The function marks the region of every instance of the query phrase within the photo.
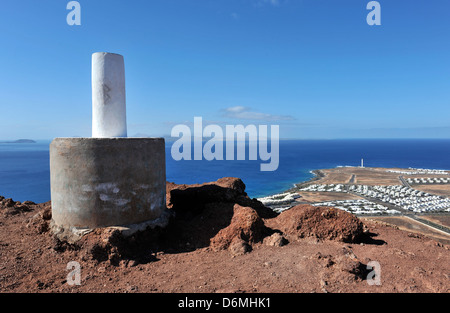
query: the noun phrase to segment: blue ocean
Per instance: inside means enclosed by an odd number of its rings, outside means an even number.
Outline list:
[[[332,168],[338,166],[359,166],[363,157],[365,167],[384,167],[444,169],[450,170],[450,139],[356,139],[352,140],[281,140],[279,148],[279,166],[277,170],[272,172],[260,172],[260,164],[268,162],[260,160],[249,161],[247,156],[246,161],[193,161],[174,161],[171,156],[171,150],[172,142],[166,142],[166,177],[168,181],[180,184],[200,183],[214,181],[222,177],[240,177],[246,185],[246,190],[250,197],[261,197],[281,192],[292,187],[294,183],[305,181],[312,177],[311,170],[323,168]],[[31,200],[38,203],[50,200],[49,141],[39,141],[35,143],[0,143],[0,195],[19,201]]]

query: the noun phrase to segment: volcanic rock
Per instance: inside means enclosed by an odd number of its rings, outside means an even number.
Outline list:
[[[246,187],[240,178],[226,177],[213,182],[201,184],[180,185],[170,182],[166,182],[166,199],[167,207],[173,210],[179,215],[194,215],[202,212],[206,204],[211,203],[236,203],[244,206],[251,207],[256,210],[260,217],[265,218],[275,217],[277,214],[271,209],[266,207],[258,200],[249,198],[245,190]]]
[[[297,240],[306,237],[314,237],[320,239],[335,240],[345,242],[355,242],[363,233],[363,223],[355,216],[342,210],[328,207],[317,207],[309,205],[298,205],[288,210],[284,211],[276,218],[269,220],[268,226],[273,228],[278,229],[289,237]]]
[[[235,239],[240,239],[249,244],[261,241],[264,235],[265,226],[262,220],[255,210],[249,207],[243,207],[237,204],[235,204],[233,208],[233,216],[228,226],[220,230],[211,240],[211,248],[216,251],[227,249]]]
[[[283,235],[277,232],[276,232],[271,235],[264,238],[263,243],[267,245],[272,246],[280,247],[285,245],[289,242],[283,237]]]

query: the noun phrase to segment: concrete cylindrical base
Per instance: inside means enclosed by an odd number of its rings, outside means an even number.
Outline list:
[[[52,216],[54,223],[58,226],[66,228],[74,227],[83,228],[91,228],[134,224],[157,219],[166,211],[165,143],[163,138],[56,138],[51,143],[50,152]]]

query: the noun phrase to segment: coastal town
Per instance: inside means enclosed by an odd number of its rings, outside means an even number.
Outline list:
[[[287,210],[296,205],[306,203],[318,207],[322,206],[331,207],[349,212],[359,217],[365,217],[382,221],[387,221],[396,225],[406,225],[410,229],[426,226],[432,231],[436,231],[446,236],[450,236],[450,172],[443,170],[410,168],[406,169],[372,168],[346,166],[312,171],[314,177],[309,181],[297,184],[287,191],[282,193],[260,198],[258,200],[275,211],[280,212]]]
[[[418,213],[435,212],[450,212],[450,198],[435,195],[415,189],[410,187],[398,185],[391,186],[349,185],[338,184],[322,185],[314,184],[307,187],[301,188],[300,191],[313,191],[322,192],[326,191],[337,192],[352,193],[367,198],[362,200],[341,200],[316,203],[315,205],[330,206],[336,206],[341,209],[357,214],[399,214],[403,211],[410,211]],[[395,205],[399,210],[392,209],[377,202]],[[372,201],[365,199],[371,199]]]
[[[335,169],[313,171],[317,175],[313,180],[300,184],[286,192],[257,199],[261,202],[279,212],[287,209],[298,203],[305,202],[302,194],[306,192],[317,196],[317,201],[305,200],[307,202],[317,206],[332,206],[358,215],[377,214],[427,213],[450,213],[450,198],[444,194],[446,190],[450,196],[450,173],[442,170],[418,169],[399,170],[355,167],[339,167]],[[357,177],[353,170],[364,171],[363,179],[367,180],[371,173],[379,174],[384,172],[386,177],[382,177],[379,185],[374,177],[371,184],[358,183]],[[423,186],[440,186],[441,194],[423,191]],[[347,172],[348,181],[343,180],[341,175],[336,179],[336,173]],[[318,201],[323,193],[327,194],[328,201]],[[392,174],[399,174],[397,183],[392,180]],[[334,200],[333,197],[336,193],[341,195]],[[335,177],[327,177],[327,173],[335,175]],[[343,194],[349,195],[345,199],[341,199]],[[406,178],[402,175],[408,175],[413,176]],[[422,175],[434,175],[431,177],[426,177]],[[335,184],[329,181],[335,179]],[[329,183],[321,183],[325,180]],[[415,186],[420,186],[416,190]]]

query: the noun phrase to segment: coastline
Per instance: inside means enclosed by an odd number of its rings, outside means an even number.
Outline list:
[[[323,173],[323,169],[316,169],[310,171],[314,176],[308,180],[295,184],[295,188],[300,188],[315,181],[319,180],[324,177],[325,177],[325,174]],[[291,190],[293,189],[292,187]]]
[[[290,208],[295,204],[299,204],[303,203],[295,200],[301,197],[300,196],[296,197],[292,195],[297,193],[300,188],[307,185],[319,180],[326,176],[321,169],[316,169],[308,171],[314,175],[314,176],[307,180],[298,183],[294,183],[294,186],[290,188],[279,193],[272,194],[264,197],[255,198],[276,212],[279,213]]]
[[[324,169],[315,169],[308,171],[314,176],[306,180],[297,183],[293,183],[294,186],[290,188],[284,190],[278,193],[274,193],[264,197],[259,197],[256,199],[263,198],[291,192],[295,192],[297,189],[321,179],[321,178],[325,177],[325,174],[321,171]]]
[[[332,168],[311,170],[313,177],[281,192],[264,197],[256,198],[266,206],[279,213],[299,204],[310,204],[316,206],[332,206],[352,213],[358,216],[400,216],[437,214],[450,215],[449,201],[450,197],[450,171],[444,170],[406,168],[408,169],[382,167],[363,167],[355,166],[339,167]]]

